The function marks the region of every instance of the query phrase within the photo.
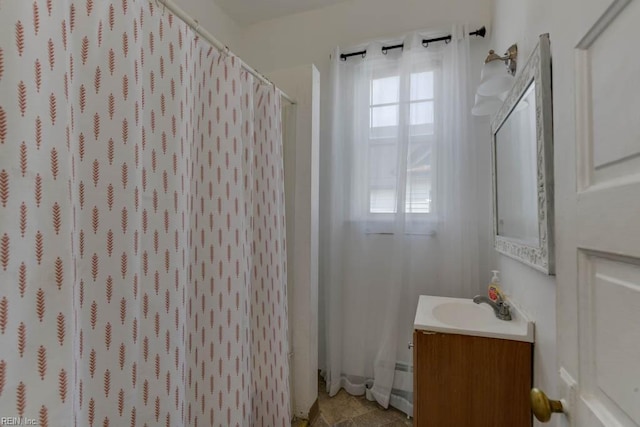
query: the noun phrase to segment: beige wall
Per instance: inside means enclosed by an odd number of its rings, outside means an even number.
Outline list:
[[[212,0],[173,0],[177,5],[195,19],[196,19],[201,26],[206,29],[220,41],[234,51],[236,50],[239,44],[241,29],[236,22],[232,19]]]
[[[453,22],[468,22],[472,25],[487,25],[490,19],[492,0],[437,0],[427,1],[405,0],[351,0],[335,5],[259,23],[244,28],[237,53],[258,69],[265,72],[312,63],[318,67],[321,76],[327,74],[330,53],[335,46],[346,48],[378,38],[394,37],[412,30],[447,28]]]

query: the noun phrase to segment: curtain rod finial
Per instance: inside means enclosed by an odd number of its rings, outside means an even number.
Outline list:
[[[473,32],[472,34],[476,36],[484,38],[486,35],[487,31],[485,26],[482,26],[481,28]]]

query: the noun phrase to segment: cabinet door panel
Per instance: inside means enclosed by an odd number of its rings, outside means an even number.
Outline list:
[[[531,387],[531,344],[520,342],[478,337],[414,331],[415,425],[419,427],[463,427],[531,427],[531,413],[529,401],[529,391]]]

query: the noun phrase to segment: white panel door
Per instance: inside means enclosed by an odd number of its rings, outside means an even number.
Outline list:
[[[556,419],[573,427],[611,426],[640,427],[640,61],[638,27],[640,20],[640,0],[564,0],[555,5],[558,44],[553,52],[554,69],[556,182],[558,291],[558,347],[563,386],[559,389],[570,414]],[[569,377],[575,379],[572,390],[567,389],[572,382]]]

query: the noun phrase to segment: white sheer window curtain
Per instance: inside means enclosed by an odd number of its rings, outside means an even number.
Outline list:
[[[412,414],[412,359],[408,349],[418,295],[472,296],[478,289],[478,238],[475,214],[475,146],[470,129],[469,44],[466,27],[455,26],[451,43],[437,43],[425,49],[421,44],[422,34],[412,34],[404,40],[404,48],[382,54],[380,42],[368,44],[366,58],[355,57],[341,62],[339,49],[332,55],[332,136],[324,157],[330,170],[321,184],[326,202],[321,211],[323,235],[320,278],[325,308],[321,319],[325,334],[326,352],[323,363],[329,394],[334,395],[342,388],[353,394],[362,394],[386,407],[390,404]]]

